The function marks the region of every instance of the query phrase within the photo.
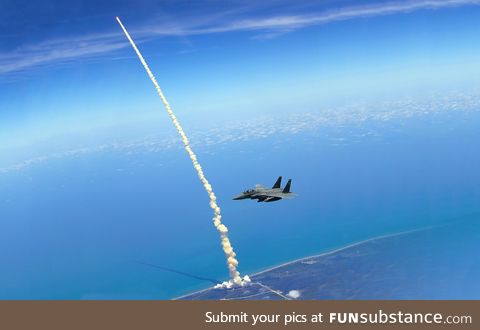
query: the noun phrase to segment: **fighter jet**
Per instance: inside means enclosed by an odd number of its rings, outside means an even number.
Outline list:
[[[289,179],[286,185],[282,190],[281,185],[282,176],[280,176],[275,183],[270,189],[258,184],[252,189],[249,189],[238,195],[233,198],[233,200],[255,199],[259,202],[272,202],[277,201],[284,198],[289,199],[294,198],[295,194],[291,192],[290,193],[291,179]]]

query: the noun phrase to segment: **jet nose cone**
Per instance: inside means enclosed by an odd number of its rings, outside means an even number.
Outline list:
[[[239,194],[241,195],[238,195],[234,197],[233,196],[233,200],[239,200],[244,199],[244,198],[243,194]]]

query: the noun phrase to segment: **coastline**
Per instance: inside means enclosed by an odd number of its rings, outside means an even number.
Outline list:
[[[412,233],[424,231],[449,225],[451,223],[440,224],[442,225],[428,226],[394,233],[377,236],[363,240],[348,244],[344,246],[323,252],[317,254],[299,258],[282,263],[257,272],[249,275],[252,279],[256,276],[296,263],[306,261],[310,259],[317,258],[337,253],[346,250],[350,248],[368,243],[374,241],[376,241],[398,236],[407,235]],[[169,299],[172,300],[180,300],[191,295],[195,294],[199,294],[206,291],[213,289],[213,285],[209,287],[201,290],[195,291],[176,297]]]

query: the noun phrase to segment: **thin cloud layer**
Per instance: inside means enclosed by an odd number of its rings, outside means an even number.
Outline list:
[[[283,14],[279,15],[243,18],[231,18],[233,14],[229,12],[222,15],[218,13],[201,19],[191,19],[166,25],[149,24],[135,28],[133,33],[140,38],[181,37],[218,33],[241,32],[253,32],[257,33],[253,38],[269,38],[306,27],[330,23],[332,22],[405,13],[421,10],[435,10],[447,8],[474,5],[480,5],[480,0],[427,0],[423,1],[399,1],[359,6],[350,6],[337,9],[304,14]],[[37,44],[22,47],[8,52],[0,53],[0,74],[7,74],[26,70],[38,66],[69,62],[110,54],[128,46],[119,33],[104,33],[68,38],[48,40]],[[241,16],[248,16],[248,10],[244,11]]]
[[[82,58],[105,54],[125,47],[125,43],[108,35],[91,36],[88,38],[79,38],[51,40],[38,44],[20,48],[10,53],[6,53],[0,54],[0,74],[10,73],[27,69],[37,66],[53,63],[62,63],[66,61],[74,61]]]
[[[372,129],[368,123],[380,124],[385,123],[401,123],[404,119],[428,116],[432,118],[437,114],[451,114],[456,116],[463,114],[480,112],[480,104],[479,91],[468,93],[434,94],[424,99],[406,98],[371,104],[349,104],[342,106],[314,111],[291,114],[285,117],[257,117],[242,121],[228,122],[211,129],[202,128],[191,134],[192,146],[198,149],[210,148],[218,146],[264,139],[274,136],[287,137],[302,133],[310,133],[322,135],[327,138],[329,144],[334,146],[347,145],[356,141],[348,141],[342,129],[349,128],[355,128],[355,138],[360,140],[372,138],[381,138],[381,132]],[[19,161],[9,165],[0,165],[0,175],[15,171],[19,171],[51,161],[79,157],[95,153],[100,154],[110,152],[121,152],[132,155],[147,153],[156,153],[175,148],[180,148],[178,138],[174,136],[153,136],[128,141],[107,143],[89,147],[84,147],[40,156]],[[334,129],[338,129],[340,133],[334,136],[327,134]],[[279,120],[283,125],[278,125]]]

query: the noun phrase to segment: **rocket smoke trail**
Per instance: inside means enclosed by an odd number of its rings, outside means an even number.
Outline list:
[[[243,285],[251,281],[247,275],[243,279],[237,269],[238,262],[235,253],[228,237],[228,229],[221,221],[221,211],[216,201],[216,197],[211,186],[206,178],[194,152],[191,147],[187,136],[172,110],[170,106],[154,76],[139,50],[131,37],[119,18],[117,16],[116,18],[118,22],[145,69],[165,107],[175,127],[180,135],[184,145],[185,149],[188,154],[197,173],[210,199],[210,206],[214,212],[213,223],[220,235],[222,247],[227,259],[227,265],[229,269],[231,281],[225,282],[219,286],[228,287],[235,285]]]

